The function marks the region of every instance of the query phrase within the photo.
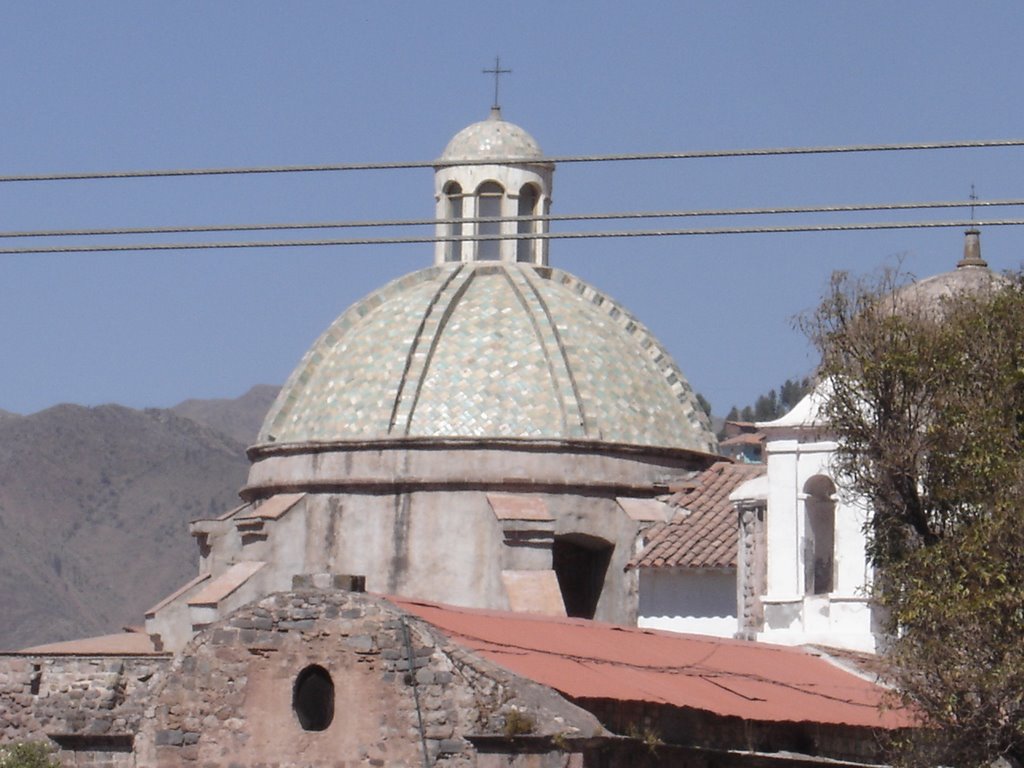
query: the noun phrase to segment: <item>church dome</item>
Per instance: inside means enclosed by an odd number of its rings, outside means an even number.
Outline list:
[[[542,160],[543,156],[540,146],[532,136],[522,128],[501,118],[500,108],[492,108],[491,114],[486,120],[471,124],[457,133],[448,144],[439,160],[446,162],[489,159],[500,161],[514,159]]]
[[[411,438],[586,440],[715,452],[716,442],[707,419],[682,373],[649,331],[618,304],[580,279],[560,270],[514,262],[446,263],[406,275],[377,290],[345,311],[309,350],[280,393],[260,432],[259,443],[275,445]]]
[[[952,270],[934,275],[908,284],[897,292],[895,300],[896,306],[923,308],[942,314],[944,302],[961,295],[980,295],[996,289],[1006,284],[1006,278],[992,271],[981,256],[980,235],[978,229],[970,229],[965,232],[963,257]]]

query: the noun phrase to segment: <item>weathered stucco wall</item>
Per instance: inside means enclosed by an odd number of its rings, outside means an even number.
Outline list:
[[[209,576],[147,614],[147,632],[159,636],[164,648],[176,652],[190,638],[193,625],[203,625],[260,596],[290,588],[292,576],[305,573],[352,573],[364,575],[368,591],[496,610],[524,609],[508,592],[508,572],[545,572],[558,601],[553,548],[557,539],[609,552],[607,565],[598,577],[599,598],[590,617],[631,626],[637,622],[637,573],[627,569],[640,525],[616,502],[619,480],[612,489],[603,487],[604,475],[585,478],[587,469],[574,464],[575,458],[546,455],[548,475],[562,475],[564,486],[523,486],[522,481],[463,483],[406,488],[401,485],[362,487],[350,476],[351,486],[302,488],[256,500],[229,516],[192,523],[201,554],[201,572]],[[628,454],[613,456],[621,477],[643,485],[649,495],[671,476],[687,475],[691,453],[673,452],[672,460]],[[491,450],[453,451],[441,449],[420,452],[447,468],[448,475],[474,476],[473,458],[508,455],[513,463],[522,452]],[[515,495],[521,502],[539,504],[544,510],[542,518],[500,516],[493,506],[493,495]],[[240,562],[258,564],[239,584],[226,584],[199,608],[183,609]],[[348,456],[356,464],[368,458],[358,452],[313,454],[313,458]]]

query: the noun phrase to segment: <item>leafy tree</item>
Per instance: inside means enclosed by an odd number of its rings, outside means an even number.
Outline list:
[[[822,356],[820,375],[828,384],[825,412],[838,443],[835,470],[845,490],[870,502],[873,512],[868,525],[869,555],[878,572],[873,597],[883,610],[890,639],[886,655],[893,680],[906,701],[917,708],[927,726],[901,747],[904,763],[980,766],[1004,756],[1024,766],[1024,531],[1019,521],[1024,507],[1024,281],[1020,274],[987,289],[929,302],[892,272],[874,281],[837,275],[825,300],[806,325]]]
[[[806,377],[802,379],[787,379],[778,391],[773,389],[757,398],[753,406],[747,405],[740,409],[733,405],[725,418],[729,421],[766,421],[776,419],[789,412],[811,389],[811,380]]]
[[[23,742],[0,747],[0,768],[59,768],[60,763],[54,756],[54,750],[49,745],[42,742]]]
[[[755,420],[760,421],[769,420],[775,418],[775,414],[779,411],[779,403],[777,394],[775,389],[771,389],[768,394],[759,396],[755,402],[754,411]]]
[[[811,381],[807,376],[802,379],[787,379],[780,388],[780,403],[783,413],[787,412],[793,408],[811,389]]]

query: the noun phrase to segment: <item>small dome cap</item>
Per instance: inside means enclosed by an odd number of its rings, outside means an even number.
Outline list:
[[[539,145],[529,133],[519,126],[502,119],[500,108],[494,107],[487,119],[470,125],[458,132],[447,145],[440,159],[445,162],[472,160],[543,160],[543,154]]]

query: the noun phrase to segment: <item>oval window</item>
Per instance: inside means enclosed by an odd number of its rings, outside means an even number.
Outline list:
[[[293,709],[302,728],[307,731],[322,731],[328,728],[333,719],[334,709],[334,684],[328,671],[319,665],[312,665],[302,670],[297,677],[293,689]]]

